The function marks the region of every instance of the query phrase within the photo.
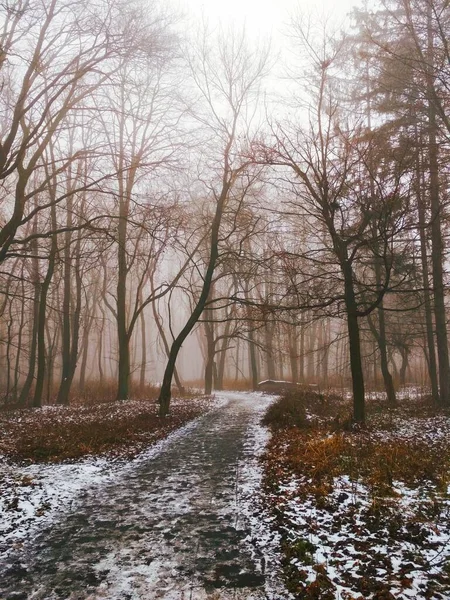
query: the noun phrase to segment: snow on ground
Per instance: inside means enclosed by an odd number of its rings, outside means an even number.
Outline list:
[[[59,514],[70,511],[89,489],[96,486],[113,482],[129,465],[148,460],[164,451],[165,447],[178,437],[185,435],[193,427],[198,419],[195,419],[141,453],[129,463],[123,459],[91,456],[74,462],[51,464],[22,464],[12,463],[0,455],[0,560],[12,549],[20,548],[26,540],[31,538],[40,530],[47,526]],[[45,407],[45,411],[60,412],[61,407]],[[130,403],[129,411],[139,410],[138,403]],[[211,404],[211,408],[221,406],[219,401]],[[28,419],[28,415],[24,414],[19,419]],[[86,418],[91,418],[88,412]]]
[[[216,498],[202,499],[217,506],[214,511],[222,522],[231,524],[236,531],[250,531],[243,542],[250,552],[255,562],[260,565],[259,571],[264,578],[264,599],[279,600],[281,596],[286,599],[290,597],[280,579],[280,559],[278,534],[270,529],[272,518],[263,506],[260,491],[262,468],[260,461],[270,435],[266,429],[260,425],[260,421],[272,399],[260,393],[222,392],[215,396],[221,406],[237,399],[246,403],[252,402],[251,415],[247,423],[242,452],[235,466],[235,483],[234,502],[222,503],[223,493]],[[135,565],[132,557],[142,551],[142,543],[137,541],[136,548],[127,546],[113,551],[95,567],[98,572],[108,571],[108,581],[103,584],[92,598],[143,598],[155,587],[161,588],[157,596],[166,600],[179,600],[186,597],[202,600],[209,598],[255,600],[262,598],[260,590],[232,588],[220,588],[216,593],[206,589],[194,577],[187,585],[179,574],[179,557],[171,547],[171,542],[158,544],[158,556],[146,564]],[[171,483],[181,491],[174,507],[172,498],[168,499],[167,506],[175,521],[195,511],[198,499],[193,496],[188,497],[182,492],[184,473],[174,473]],[[196,538],[202,533],[193,529],[191,536],[192,552],[201,556],[204,551]],[[222,423],[218,429],[209,433],[219,436],[224,435]],[[233,428],[233,416],[228,417],[228,427]],[[174,580],[164,588],[164,582],[170,577]],[[246,576],[246,569],[243,563],[240,575]],[[124,569],[123,564],[128,562],[132,564],[129,569]],[[162,531],[170,536],[171,526]],[[165,491],[160,499],[165,504]],[[230,552],[238,548],[229,547]],[[220,559],[216,567],[221,568]],[[227,476],[224,472],[224,482]]]
[[[261,420],[269,405],[275,398],[271,398],[258,393],[253,393],[252,396],[259,396],[262,401],[259,406],[259,410],[255,412],[253,422],[249,428],[244,446],[244,453],[240,464],[237,488],[237,495],[242,518],[249,524],[250,532],[245,541],[252,547],[255,558],[260,559],[262,571],[266,578],[265,583],[265,590],[268,599],[279,600],[280,589],[283,589],[283,598],[290,598],[289,594],[284,588],[280,578],[281,568],[280,537],[274,526],[274,518],[264,505],[264,498],[261,492],[261,486],[263,474],[261,459],[271,435],[267,428],[261,425]]]
[[[384,430],[381,415],[375,419],[378,425],[368,431],[348,435],[344,438],[357,449],[365,444],[384,445],[395,455],[400,444],[405,444],[416,452],[429,453],[441,481],[431,481],[425,473],[417,473],[417,480],[409,472],[402,481],[402,460],[407,460],[406,456],[400,454],[399,478],[391,481],[390,492],[379,496],[379,489],[363,469],[358,473],[353,463],[352,477],[345,473],[345,465],[341,470],[341,475],[332,477],[330,493],[310,493],[311,479],[286,469],[279,481],[267,494],[284,548],[284,569],[292,581],[296,581],[300,590],[310,585],[308,598],[333,598],[341,600],[359,597],[407,600],[450,599],[450,495],[448,455],[447,450],[450,438],[450,415],[444,415],[407,417],[400,408],[384,416]],[[280,442],[273,452],[282,452],[278,464],[283,464],[284,450],[291,442]],[[324,439],[334,437],[332,433],[324,434]]]
[[[332,492],[327,498],[328,509],[319,508],[314,498],[300,499],[292,490],[298,489],[299,483],[292,479],[291,486],[283,486],[286,500],[278,505],[284,513],[285,523],[283,528],[287,537],[293,542],[293,548],[300,539],[300,556],[291,558],[290,564],[303,573],[303,582],[308,583],[316,582],[319,564],[323,566],[337,600],[354,597],[356,590],[360,593],[364,591],[364,578],[370,575],[371,581],[366,587],[373,592],[378,582],[381,589],[386,586],[396,599],[444,598],[442,595],[430,595],[429,581],[441,573],[443,565],[450,560],[450,530],[448,521],[432,524],[420,524],[417,520],[417,507],[423,500],[419,491],[410,489],[395,481],[394,489],[401,496],[393,501],[392,521],[400,511],[404,518],[396,539],[389,534],[389,519],[374,531],[368,527],[368,516],[373,505],[372,495],[366,486],[354,482],[345,476],[334,479]],[[448,515],[450,502],[446,499],[440,510]],[[415,534],[412,529],[415,523],[417,530]]]

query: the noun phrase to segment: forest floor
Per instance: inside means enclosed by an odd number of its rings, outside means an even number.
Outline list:
[[[154,398],[141,400],[113,401],[87,405],[61,406],[53,405],[35,409],[9,410],[4,408],[0,412],[0,459],[18,462],[58,462],[77,459],[87,456],[101,456],[131,458],[172,431],[209,410],[214,405],[210,397],[198,396],[174,398],[171,403],[170,415],[164,419],[158,418],[158,406]]]
[[[71,409],[59,407],[0,413],[0,600],[73,600],[162,598],[169,600],[191,599],[358,600],[450,599],[450,414],[435,410],[427,397],[412,388],[399,394],[399,408],[386,408],[381,394],[369,394],[367,427],[358,429],[351,427],[349,400],[337,395],[305,391],[278,399],[258,393],[223,392],[214,399],[178,399],[172,405],[172,417],[161,424],[153,402],[112,403]]]
[[[304,392],[280,398],[269,410],[265,418],[273,433],[265,457],[264,486],[266,501],[280,537],[285,584],[295,598],[309,600],[335,600],[371,598],[376,600],[450,598],[450,414],[435,410],[428,399],[412,388],[399,395],[399,408],[387,409],[378,393],[369,396],[367,428],[352,429],[348,417],[350,404],[338,396]]]

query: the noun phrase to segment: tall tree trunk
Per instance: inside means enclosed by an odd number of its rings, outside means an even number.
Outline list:
[[[33,311],[33,317],[29,351],[28,370],[26,378],[19,397],[19,406],[26,406],[35,377],[37,346],[37,336],[41,293],[40,291],[41,285],[39,279],[39,261],[37,257],[38,250],[36,238],[32,243],[33,265],[33,282],[34,288]],[[36,218],[33,227],[33,233],[37,234],[37,220]]]
[[[211,395],[213,387],[214,370],[215,348],[214,323],[212,321],[211,311],[207,308],[204,313],[206,321],[205,319],[204,325],[206,340],[205,381],[204,390],[206,395]]]
[[[16,353],[14,365],[13,379],[12,402],[15,404],[18,398],[19,378],[21,370],[21,361],[23,346],[22,339],[23,341],[23,337],[25,318],[25,289],[24,266],[22,263],[21,276],[21,282],[20,282],[23,301],[21,303],[20,318],[19,327],[17,335]]]
[[[299,378],[300,382],[304,384],[305,378],[305,317],[302,311],[300,319],[301,323],[300,324],[300,346],[299,353],[300,351]]]
[[[65,234],[64,239],[64,250],[63,257],[64,261],[63,272],[63,291],[62,314],[62,327],[61,331],[62,339],[62,361],[61,380],[57,400],[57,404],[66,404],[65,399],[61,391],[65,381],[69,375],[70,367],[71,331],[71,317],[70,313],[72,288],[71,283],[72,267],[71,263],[72,257],[71,255],[72,251],[71,245],[72,233],[70,229],[73,225],[73,200],[70,195],[67,202],[67,218],[66,225],[68,229]]]
[[[443,265],[443,253],[444,249],[441,228],[441,216],[438,153],[436,107],[434,101],[434,77],[433,73],[434,53],[434,48],[432,26],[432,5],[428,2],[428,51],[429,57],[428,82],[429,154],[430,188],[430,195],[432,226],[432,259],[433,281],[434,307],[436,330],[437,351],[439,368],[439,388],[441,405],[446,406],[450,404],[450,370],[445,303],[445,295]]]
[[[298,370],[298,360],[297,341],[297,337],[296,328],[294,324],[287,324],[288,332],[289,356],[290,363],[291,377],[292,382],[297,383],[299,379]]]
[[[241,345],[239,337],[237,340],[236,347],[235,365],[234,380],[237,383],[239,379],[239,367],[240,353]]]
[[[51,246],[48,258],[48,263],[47,272],[41,286],[40,303],[38,316],[37,333],[37,365],[36,382],[33,399],[32,403],[34,407],[41,407],[42,401],[46,371],[46,355],[47,351],[46,347],[45,334],[47,307],[47,299],[50,286],[53,278],[58,250],[57,235],[53,234],[51,242]],[[56,197],[56,181],[53,181],[53,185],[50,192],[53,202],[51,208],[51,221],[54,232],[57,228],[56,209],[55,203]]]
[[[46,366],[47,352],[45,336],[48,291],[53,277],[57,247],[52,244],[52,248],[50,252],[49,261],[46,275],[42,283],[39,305],[37,328],[36,334],[37,338],[37,356],[36,381],[32,403],[33,407],[41,407],[44,388],[44,383],[46,372]]]
[[[89,351],[89,344],[90,338],[89,334],[91,327],[84,327],[83,333],[81,361],[80,368],[79,383],[78,387],[80,395],[84,395],[85,391],[86,383],[86,376],[87,366]],[[92,320],[90,320],[91,326],[92,324]]]
[[[267,378],[271,380],[276,380],[276,371],[274,355],[274,343],[273,345],[274,337],[274,324],[272,323],[266,322],[264,327],[265,341],[266,358],[267,372]]]
[[[127,264],[126,246],[127,228],[127,216],[124,212],[121,200],[121,213],[119,218],[118,231],[118,269],[117,292],[117,329],[118,351],[119,355],[118,362],[118,379],[117,400],[127,400],[129,395],[130,365],[130,359],[129,338],[127,328],[127,312],[126,308],[127,280],[127,273],[128,269]]]
[[[430,286],[426,232],[426,216],[421,183],[422,178],[421,173],[421,165],[418,157],[416,164],[416,193],[418,214],[422,276],[425,319],[427,358],[427,366],[431,387],[433,400],[435,404],[439,404],[439,393],[437,368],[434,339],[433,327],[432,304],[430,294]]]
[[[402,359],[402,363],[401,363],[399,375],[400,379],[400,384],[401,386],[405,386],[406,382],[406,374],[408,366],[408,362],[409,352],[407,347],[403,347],[399,348]]]
[[[140,389],[143,390],[145,386],[146,377],[147,359],[147,350],[146,333],[145,312],[143,309],[140,314],[141,338],[141,355],[140,378]],[[142,295],[141,297],[141,305],[142,303]]]
[[[75,279],[75,298],[72,297],[71,275],[72,271],[70,258],[68,268],[64,275],[64,294],[69,293],[69,309],[68,307],[69,321],[64,324],[68,329],[65,338],[65,344],[69,340],[68,356],[65,357],[64,369],[58,393],[57,403],[63,405],[68,405],[70,400],[70,392],[78,361],[80,326],[82,299],[81,255],[81,240],[79,236],[74,253],[76,254],[74,273]],[[65,313],[63,322],[65,322],[66,316]]]
[[[381,301],[377,309],[378,323],[378,331],[369,314],[368,322],[378,344],[380,355],[380,362],[383,380],[388,403],[389,406],[393,407],[397,405],[394,383],[393,378],[389,370],[388,357],[388,351],[386,335],[386,326],[384,306],[383,300]],[[382,284],[381,277],[381,272],[379,263],[376,257],[375,262],[375,275],[377,288],[381,289]]]
[[[308,348],[307,375],[309,382],[313,381],[315,377],[315,353],[316,339],[317,323],[318,322],[314,321],[311,326],[309,330],[308,341]]]
[[[368,317],[368,322],[371,330],[377,343],[378,349],[380,353],[380,362],[383,381],[388,403],[389,406],[394,407],[397,403],[393,379],[389,369],[386,336],[386,331],[384,317],[384,310],[382,309],[377,311],[379,320],[378,330],[370,314]]]
[[[229,336],[232,322],[231,318],[226,322],[220,349],[218,364],[217,373],[216,390],[223,390],[227,350],[229,341]]]
[[[322,360],[322,378],[324,386],[328,386],[329,357],[330,349],[330,323],[329,319],[325,319],[323,323],[323,344],[324,344]]]

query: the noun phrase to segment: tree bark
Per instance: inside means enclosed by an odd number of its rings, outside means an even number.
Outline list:
[[[33,311],[33,317],[30,344],[30,350],[27,376],[21,391],[19,398],[19,406],[23,407],[27,404],[35,377],[37,349],[37,338],[39,315],[40,306],[41,286],[39,279],[39,265],[37,255],[37,241],[33,240],[32,244],[33,264],[33,282],[34,288]],[[37,233],[37,219],[33,226],[33,233]]]
[[[421,192],[421,167],[419,157],[416,164],[416,194],[419,225],[420,249],[421,259],[423,291],[427,351],[426,355],[428,372],[431,385],[432,397],[435,404],[439,404],[439,391],[433,327],[432,304],[430,294],[430,284],[428,263],[426,231],[426,218],[423,194]]]
[[[210,310],[206,309],[205,312],[205,316],[206,320],[204,324],[206,340],[206,350],[205,373],[204,390],[206,395],[211,395],[213,387],[214,371],[215,348],[214,329],[214,323],[210,320],[212,316]]]

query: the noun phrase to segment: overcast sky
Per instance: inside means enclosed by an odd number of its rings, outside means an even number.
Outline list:
[[[179,4],[187,12],[199,16],[203,13],[211,22],[219,20],[225,24],[233,22],[239,25],[245,25],[250,34],[258,34],[263,37],[268,35],[276,38],[289,20],[289,15],[297,10],[313,11],[318,14],[323,13],[332,13],[336,19],[341,20],[359,0],[179,0]]]

